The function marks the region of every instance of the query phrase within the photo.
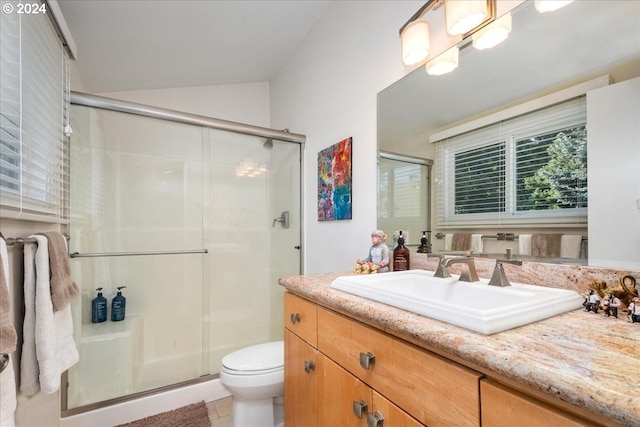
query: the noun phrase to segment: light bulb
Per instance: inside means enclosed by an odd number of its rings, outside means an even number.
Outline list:
[[[474,47],[480,50],[491,48],[506,40],[512,29],[512,18],[510,12],[473,34],[472,38]]]
[[[428,56],[430,49],[429,25],[427,20],[418,19],[408,24],[401,34],[402,50],[403,63],[406,65],[411,65],[416,64],[424,60]]]

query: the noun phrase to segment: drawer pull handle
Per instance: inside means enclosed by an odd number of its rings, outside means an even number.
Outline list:
[[[313,370],[315,369],[315,362],[312,360],[308,361],[304,361],[304,368],[305,372],[309,373]]]
[[[360,354],[359,361],[361,367],[367,370],[375,364],[375,356],[373,353],[369,352],[365,353],[361,352]]]
[[[301,317],[300,313],[291,313],[290,318],[292,324],[297,324],[295,323],[300,322],[301,318]]]
[[[362,418],[363,414],[368,412],[367,411],[368,406],[367,403],[363,400],[358,401],[353,401],[353,411],[356,416],[360,419]]]
[[[368,413],[367,418],[367,426],[370,427],[383,427],[384,423],[384,418],[380,412],[376,410],[375,414]]]

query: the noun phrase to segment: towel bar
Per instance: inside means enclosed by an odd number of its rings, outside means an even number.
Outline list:
[[[161,251],[149,251],[127,252],[119,252],[97,253],[82,253],[76,252],[69,254],[70,258],[93,257],[102,257],[125,256],[136,256],[159,255],[172,255],[187,254],[208,253],[208,249],[196,249],[192,250],[183,250]]]
[[[494,235],[482,235],[482,239],[494,239],[501,240],[512,241],[519,238],[519,236],[512,233],[498,233]],[[435,234],[435,238],[440,240],[445,238],[445,233],[439,232]],[[583,236],[582,239],[584,241],[588,241],[588,237]]]
[[[33,243],[37,243],[36,239],[35,238],[27,237],[9,238],[5,238],[0,232],[0,237],[4,238],[6,243],[9,246],[16,244]],[[66,240],[70,240],[70,236],[64,236]]]

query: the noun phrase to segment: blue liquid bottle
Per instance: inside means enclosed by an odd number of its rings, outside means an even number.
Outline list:
[[[92,323],[98,323],[103,322],[107,320],[107,299],[103,296],[102,291],[102,287],[96,289],[98,295],[92,301]]]
[[[111,321],[120,321],[124,320],[125,316],[126,302],[126,298],[122,294],[122,289],[127,287],[125,286],[117,287],[117,295],[113,298],[111,306]]]

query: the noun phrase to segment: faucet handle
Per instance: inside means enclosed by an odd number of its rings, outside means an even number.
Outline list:
[[[433,277],[442,278],[446,278],[451,277],[447,266],[445,265],[447,258],[445,255],[433,255],[438,258],[439,258],[438,264],[435,272]]]
[[[522,260],[516,260],[506,259],[508,260],[501,259],[497,259],[495,267],[491,278],[488,285],[493,286],[497,286],[504,287],[511,286],[504,270],[503,265],[505,263],[516,265],[522,265]]]

